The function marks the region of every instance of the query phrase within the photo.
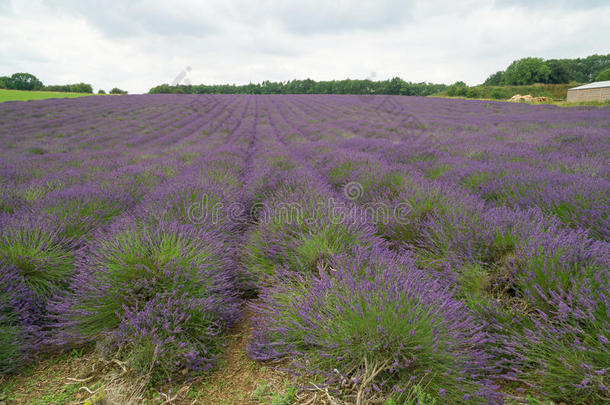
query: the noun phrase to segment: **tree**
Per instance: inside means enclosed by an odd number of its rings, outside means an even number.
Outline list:
[[[163,94],[161,93],[167,94],[172,92],[172,86],[166,83],[159,85],[150,89],[149,93],[152,94]]]
[[[19,90],[39,90],[43,88],[43,83],[35,76],[31,74],[27,73],[14,73],[11,77],[13,88]]]
[[[112,88],[109,93],[112,94],[127,94],[128,92],[115,87],[116,88]]]
[[[73,84],[69,85],[69,92],[88,93],[93,93],[93,89],[91,85],[90,84],[82,83],[76,83],[78,84]]]
[[[484,83],[486,85],[501,85],[503,81],[504,77],[504,71],[498,71],[487,78]]]
[[[387,83],[386,88],[386,94],[396,95],[400,94],[401,89],[405,83],[405,81],[398,77],[394,77]]]
[[[599,55],[595,54],[581,59],[576,59],[579,72],[583,82],[590,82],[596,79],[597,76],[604,70],[610,67],[610,55]]]
[[[610,67],[602,71],[595,77],[595,81],[606,81],[610,80]]]
[[[549,67],[542,58],[527,57],[513,62],[506,70],[504,74],[504,83],[511,85],[526,85],[536,83],[547,83],[551,72]]]
[[[11,77],[5,76],[0,76],[0,88],[5,89],[12,89],[13,87],[13,85]]]
[[[104,95],[107,93],[102,89],[99,89],[97,94]]]
[[[58,92],[69,92],[70,90],[69,85],[48,85],[44,86],[43,90],[47,91]]]
[[[468,87],[465,82],[461,81],[458,81],[448,87],[447,91],[447,95],[452,97],[457,96],[466,96],[468,91]]]
[[[56,85],[52,85],[44,86],[44,90],[48,91],[61,92],[89,93],[93,93],[93,89],[91,85],[84,83],[75,83],[77,84]]]
[[[551,60],[547,60],[546,63],[550,70],[548,82],[556,84],[569,83],[572,79],[570,72],[570,67],[568,62],[564,59],[555,59]]]

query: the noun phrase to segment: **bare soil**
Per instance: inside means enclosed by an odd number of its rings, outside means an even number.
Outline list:
[[[226,348],[216,368],[206,375],[180,385],[165,386],[156,391],[148,389],[135,403],[147,404],[232,405],[270,403],[274,395],[282,394],[290,380],[287,374],[276,369],[282,364],[261,364],[247,357],[247,345],[252,333],[251,314],[247,314],[229,334]],[[111,374],[114,387],[110,390],[117,390],[117,375],[121,374],[121,365],[99,359],[92,347],[81,351],[52,356],[41,360],[19,374],[0,378],[0,405],[45,404],[86,404],[96,405],[122,403],[112,399],[114,395],[109,391],[104,395],[94,395],[111,389],[105,387]],[[120,382],[125,387],[139,383],[128,373],[124,373]]]

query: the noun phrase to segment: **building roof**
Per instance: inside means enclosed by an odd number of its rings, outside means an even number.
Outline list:
[[[597,88],[610,87],[610,81],[598,81],[600,82],[595,82],[580,86],[568,89],[569,90],[573,90],[590,89]]]

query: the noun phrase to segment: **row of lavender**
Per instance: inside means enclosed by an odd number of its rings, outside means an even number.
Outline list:
[[[239,198],[245,158],[248,151],[254,114],[250,101],[233,97],[220,97],[214,100],[176,103],[128,98],[110,103],[90,99],[74,104],[59,102],[9,104],[2,112],[2,119],[2,208],[0,248],[2,254],[0,316],[2,343],[0,366],[3,373],[18,369],[40,353],[98,340],[103,350],[127,361],[136,369],[152,372],[152,380],[165,380],[186,369],[190,374],[209,369],[223,344],[218,336],[239,318],[240,309],[234,259],[234,224],[210,221],[193,224],[187,212],[194,202],[206,202],[207,196],[227,203]]]
[[[499,402],[508,397],[523,398],[528,394],[576,403],[603,402],[609,398],[608,247],[608,115],[603,109],[569,109],[479,102],[389,97],[313,96],[147,96],[110,99],[4,104],[0,110],[2,214],[2,270],[0,324],[3,342],[0,363],[5,371],[27,361],[28,354],[97,339],[109,353],[124,355],[136,369],[155,370],[155,379],[208,370],[222,346],[222,332],[238,319],[240,298],[253,294],[259,297],[252,306],[260,328],[250,347],[252,357],[259,360],[292,358],[295,371],[309,381],[330,386],[332,394],[364,402],[391,396],[397,403],[437,399],[443,402]]]
[[[282,144],[269,149],[280,152],[284,146],[295,161],[278,160],[291,169],[263,206],[272,209],[250,238],[248,269],[272,275],[271,287],[264,289],[263,303],[254,306],[266,328],[252,345],[252,354],[259,359],[297,357],[296,367],[337,387],[374,398],[376,391],[408,402],[424,386],[427,394],[452,403],[463,401],[498,401],[501,394],[518,399],[530,395],[575,403],[605,403],[610,397],[609,375],[610,249],[608,242],[608,114],[603,110],[518,110],[519,115],[499,118],[483,108],[507,114],[498,104],[464,103],[462,114],[485,115],[485,119],[462,122],[452,116],[450,131],[428,112],[422,115],[422,104],[440,104],[448,101],[382,99],[381,103],[349,97],[293,98],[291,107],[272,99],[268,115]],[[438,318],[455,322],[448,331],[471,331],[474,335],[435,335],[440,330],[415,315],[442,309],[444,301],[427,282],[431,280],[450,292],[452,311]],[[320,212],[320,200],[337,202],[341,191],[361,209],[350,209],[350,201],[339,204],[349,212]],[[284,208],[277,219],[278,206],[301,207],[298,222],[286,225]],[[408,288],[390,275],[397,257],[402,264],[400,274],[414,277]],[[409,324],[402,322],[401,304],[408,304]],[[405,296],[399,297],[386,290],[397,287]],[[357,184],[355,196],[345,187]],[[316,179],[313,184],[303,185],[303,179]],[[451,371],[461,376],[452,383]],[[435,296],[429,302],[424,291]],[[427,302],[438,303],[431,311]],[[340,217],[340,227],[331,220]],[[434,376],[443,378],[438,386]]]
[[[291,358],[294,372],[314,386],[323,386],[336,395],[362,404],[391,397],[400,403],[413,401],[417,392],[452,403],[463,402],[499,401],[501,397],[490,377],[494,369],[486,349],[487,335],[470,310],[436,279],[417,267],[407,252],[390,250],[390,246],[376,234],[373,224],[352,212],[353,204],[312,168],[301,151],[304,145],[294,148],[287,143],[292,125],[281,103],[268,107],[269,132],[266,153],[258,153],[260,164],[250,179],[256,201],[262,202],[257,225],[250,233],[246,247],[246,267],[259,281],[259,300],[252,304],[256,324],[264,326],[256,332],[249,349],[252,358],[263,361]]]

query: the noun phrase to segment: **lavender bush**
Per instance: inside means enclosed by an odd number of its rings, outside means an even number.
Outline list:
[[[252,306],[260,316],[256,321],[265,325],[257,334],[250,350],[254,358],[265,360],[285,357],[298,358],[295,364],[301,371],[319,378],[327,385],[339,387],[342,379],[353,385],[359,401],[377,396],[392,397],[399,401],[411,398],[417,388],[422,387],[431,398],[452,403],[488,400],[497,401],[491,382],[486,380],[491,370],[489,355],[484,351],[488,338],[478,322],[462,303],[452,298],[451,292],[410,263],[387,251],[375,250],[369,252],[358,250],[349,258],[335,259],[327,270],[314,276],[281,271],[276,282],[284,285],[267,290],[260,304]]]
[[[61,235],[62,228],[55,226],[47,220],[39,219],[25,213],[21,216],[7,217],[0,218],[1,227],[0,236],[0,257],[4,266],[8,266],[32,292],[39,306],[44,307],[48,299],[69,286],[74,274],[74,241]]]
[[[214,235],[191,226],[174,223],[160,223],[154,230],[127,218],[115,232],[94,244],[80,260],[79,274],[74,283],[75,295],[53,309],[61,315],[65,313],[64,321],[60,322],[72,336],[67,335],[64,339],[88,340],[106,335],[108,350],[117,350],[127,357],[132,366],[142,372],[153,371],[153,381],[159,381],[179,374],[183,370],[193,373],[209,369],[222,345],[216,336],[237,320],[239,312],[230,277],[230,263],[223,257],[221,245],[216,241]]]
[[[33,293],[20,276],[18,269],[4,261],[0,261],[0,373],[6,373],[18,369],[31,359],[34,353],[40,337],[39,330],[40,326],[41,310]]]

